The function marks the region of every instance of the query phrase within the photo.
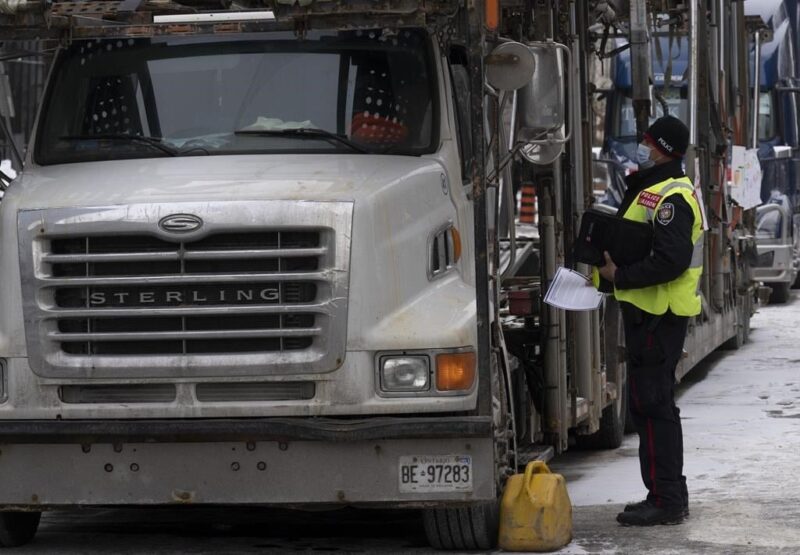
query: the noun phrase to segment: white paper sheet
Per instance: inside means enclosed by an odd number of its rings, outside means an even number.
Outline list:
[[[587,311],[599,308],[603,298],[603,294],[593,287],[590,280],[581,273],[563,267],[559,267],[550,286],[545,295],[544,302],[555,307],[571,311]]]
[[[732,147],[731,166],[729,173],[729,189],[731,197],[745,210],[761,204],[761,188],[762,172],[756,149],[748,149],[743,146],[735,145]]]

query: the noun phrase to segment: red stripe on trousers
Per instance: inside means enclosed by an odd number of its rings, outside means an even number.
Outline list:
[[[661,500],[657,493],[657,488],[655,478],[656,469],[655,464],[655,456],[654,435],[652,425],[652,420],[648,417],[647,422],[648,448],[650,456],[650,477],[653,489],[652,492],[656,500],[656,505],[661,507]],[[634,379],[630,379],[631,395],[638,411],[641,412],[640,403],[637,393]],[[649,340],[652,336],[648,336]]]
[[[656,500],[656,506],[661,506],[661,499],[658,495],[657,491],[656,478],[655,451],[654,440],[654,436],[652,424],[652,420],[648,417],[647,422],[648,444],[648,449],[650,456],[650,476],[652,484],[652,492]]]
[[[657,493],[655,457],[655,442],[652,421],[648,416],[647,423],[648,449],[650,456],[650,477],[652,484],[652,491],[653,495],[656,499],[656,506],[661,506],[661,500]],[[653,348],[655,343],[655,336],[651,333],[647,333],[646,338],[646,348],[649,350]]]

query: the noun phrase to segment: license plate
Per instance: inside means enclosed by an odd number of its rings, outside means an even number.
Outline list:
[[[423,455],[421,456],[400,456],[398,465],[399,491],[403,493],[448,492],[469,492],[473,490],[473,479],[472,458],[468,455]]]

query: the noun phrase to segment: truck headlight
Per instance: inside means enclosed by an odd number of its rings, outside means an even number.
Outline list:
[[[410,392],[427,391],[430,387],[430,364],[427,356],[385,356],[380,358],[380,382],[381,390],[388,392]]]

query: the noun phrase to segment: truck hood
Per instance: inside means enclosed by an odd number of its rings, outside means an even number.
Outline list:
[[[443,172],[442,166],[430,159],[406,156],[358,155],[317,155],[212,156],[80,163],[49,166],[29,166],[15,188],[19,209],[36,209],[78,206],[104,206],[142,202],[239,200],[287,200],[354,201],[411,174]]]

